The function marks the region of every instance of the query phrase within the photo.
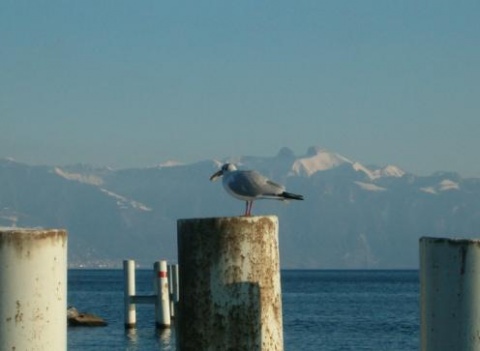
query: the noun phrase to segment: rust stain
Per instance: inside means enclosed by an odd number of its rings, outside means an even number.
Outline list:
[[[189,317],[180,319],[180,328],[183,336],[180,344],[187,349],[274,350],[283,350],[281,293],[280,286],[278,233],[276,229],[278,225],[278,217],[233,217],[181,220],[177,221],[178,237],[178,252],[179,262],[182,268],[179,310],[181,314]]]
[[[16,301],[16,306],[15,323],[16,325],[22,322],[23,320],[23,312],[21,310],[21,305],[19,300]]]
[[[62,282],[60,281],[57,282],[56,291],[57,301],[59,301],[63,300],[63,295]]]
[[[453,246],[455,246],[472,245],[472,244],[480,247],[480,239],[472,239],[454,238],[450,238],[430,237],[421,237],[419,242],[427,242],[439,244],[445,244]]]
[[[10,230],[0,231],[0,249],[8,246],[14,248],[17,255],[28,258],[32,256],[32,249],[37,246],[43,245],[47,239],[53,245],[59,244],[63,247],[65,247],[67,243],[67,231],[62,229],[12,229]]]

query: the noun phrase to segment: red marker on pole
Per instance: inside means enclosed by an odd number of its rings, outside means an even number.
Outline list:
[[[159,278],[167,278],[167,272],[165,271],[159,271],[157,275]]]

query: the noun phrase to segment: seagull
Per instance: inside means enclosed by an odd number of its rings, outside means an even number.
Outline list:
[[[266,177],[258,172],[253,170],[238,170],[234,164],[227,163],[222,166],[220,170],[213,174],[210,178],[212,182],[223,176],[222,183],[227,192],[234,197],[244,201],[246,201],[245,216],[250,216],[253,203],[253,201],[258,199],[297,200],[304,200],[303,196],[301,195],[290,193],[285,191],[285,187],[270,180]]]

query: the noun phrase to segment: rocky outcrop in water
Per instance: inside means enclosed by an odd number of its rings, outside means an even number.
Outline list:
[[[99,316],[93,314],[80,312],[74,307],[69,307],[67,311],[67,316],[68,326],[82,326],[91,327],[106,326],[107,322]]]

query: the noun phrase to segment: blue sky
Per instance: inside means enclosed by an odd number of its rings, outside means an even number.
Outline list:
[[[0,7],[0,157],[12,157],[21,162],[60,165],[80,162],[121,168],[153,165],[172,159],[185,162],[242,155],[274,156],[283,145],[289,147],[299,156],[311,145],[319,145],[365,164],[394,164],[417,174],[429,174],[437,170],[456,171],[465,176],[480,176],[480,20],[480,2],[476,1],[344,1],[123,1],[119,0],[45,1],[4,0]]]

